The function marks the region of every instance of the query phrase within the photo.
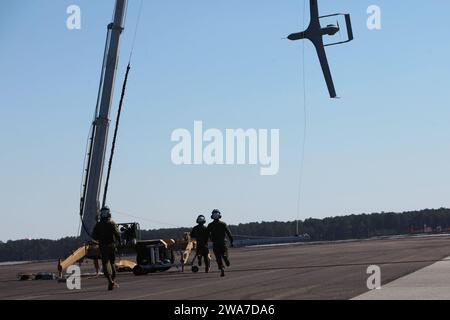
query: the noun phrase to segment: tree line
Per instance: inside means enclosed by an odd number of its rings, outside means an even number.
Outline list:
[[[429,232],[450,232],[450,209],[442,208],[438,209],[429,209],[399,213],[388,212],[330,217],[322,219],[311,218],[298,222],[298,234],[308,234],[311,241],[328,241],[354,239],[364,239],[373,237],[403,234],[411,234]],[[57,259],[68,255],[82,244],[80,239],[76,237],[69,237],[58,240],[49,240],[43,239],[0,242],[0,262],[13,261],[29,261]],[[295,236],[297,231],[297,221],[285,222],[272,221],[274,222],[259,222],[231,225],[230,229],[237,239],[261,237],[278,237]],[[189,232],[191,228],[171,228],[173,229],[141,230],[141,239],[145,240],[152,239],[177,239],[182,238],[185,232]]]

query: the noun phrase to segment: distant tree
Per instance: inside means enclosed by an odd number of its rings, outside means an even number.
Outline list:
[[[298,222],[300,234],[308,233],[313,241],[356,239],[361,239],[376,236],[384,236],[398,234],[407,234],[413,232],[422,232],[425,225],[435,230],[450,231],[450,209],[444,208],[398,213],[386,212],[378,213],[329,217],[322,219],[309,218]],[[63,258],[67,256],[82,244],[80,239],[76,237],[68,237],[58,240],[45,240],[47,239],[9,241],[5,242],[0,241],[0,262],[11,261],[19,261],[42,260]],[[229,226],[232,232],[239,239],[259,237],[275,237],[292,236],[296,234],[297,221],[286,222],[274,221],[272,222],[255,222]],[[185,232],[189,232],[191,228],[170,228],[172,229],[141,230],[141,236],[142,240],[155,239],[177,239],[182,238]]]

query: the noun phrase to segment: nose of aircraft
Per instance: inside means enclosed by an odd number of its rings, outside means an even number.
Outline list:
[[[300,33],[295,33],[291,34],[286,38],[293,41],[297,40],[300,40],[305,38],[305,33],[303,32],[298,32]]]

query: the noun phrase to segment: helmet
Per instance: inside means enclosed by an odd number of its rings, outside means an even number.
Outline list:
[[[100,217],[103,221],[104,220],[111,218],[111,215],[110,208],[106,206],[104,207],[100,210]]]
[[[218,209],[214,209],[212,212],[211,219],[216,220],[218,220],[222,218],[221,213]]]
[[[206,219],[204,215],[199,215],[196,221],[198,224],[204,224],[206,223]]]

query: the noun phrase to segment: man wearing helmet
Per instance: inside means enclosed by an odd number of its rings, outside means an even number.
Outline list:
[[[205,263],[205,272],[208,273],[210,269],[210,261],[208,245],[209,233],[207,227],[205,226],[206,220],[205,215],[199,215],[197,219],[197,225],[192,230],[190,234],[191,238],[196,239],[196,253],[198,260],[199,267],[202,263],[202,257]]]
[[[110,209],[107,207],[103,207],[100,212],[100,220],[94,228],[92,235],[93,240],[97,242],[99,246],[102,262],[103,270],[104,274],[108,281],[108,290],[112,290],[116,287],[119,287],[115,281],[116,274],[115,265],[115,242],[120,240],[120,233],[116,224],[111,218]]]
[[[210,237],[213,243],[213,251],[215,255],[219,268],[221,272],[221,277],[225,276],[223,261],[227,265],[225,266],[230,267],[230,263],[228,255],[228,249],[226,243],[226,235],[229,238],[231,246],[233,246],[233,238],[231,233],[226,223],[220,220],[222,217],[220,211],[217,209],[213,209],[211,217],[214,221],[209,224],[207,229],[208,229]]]

